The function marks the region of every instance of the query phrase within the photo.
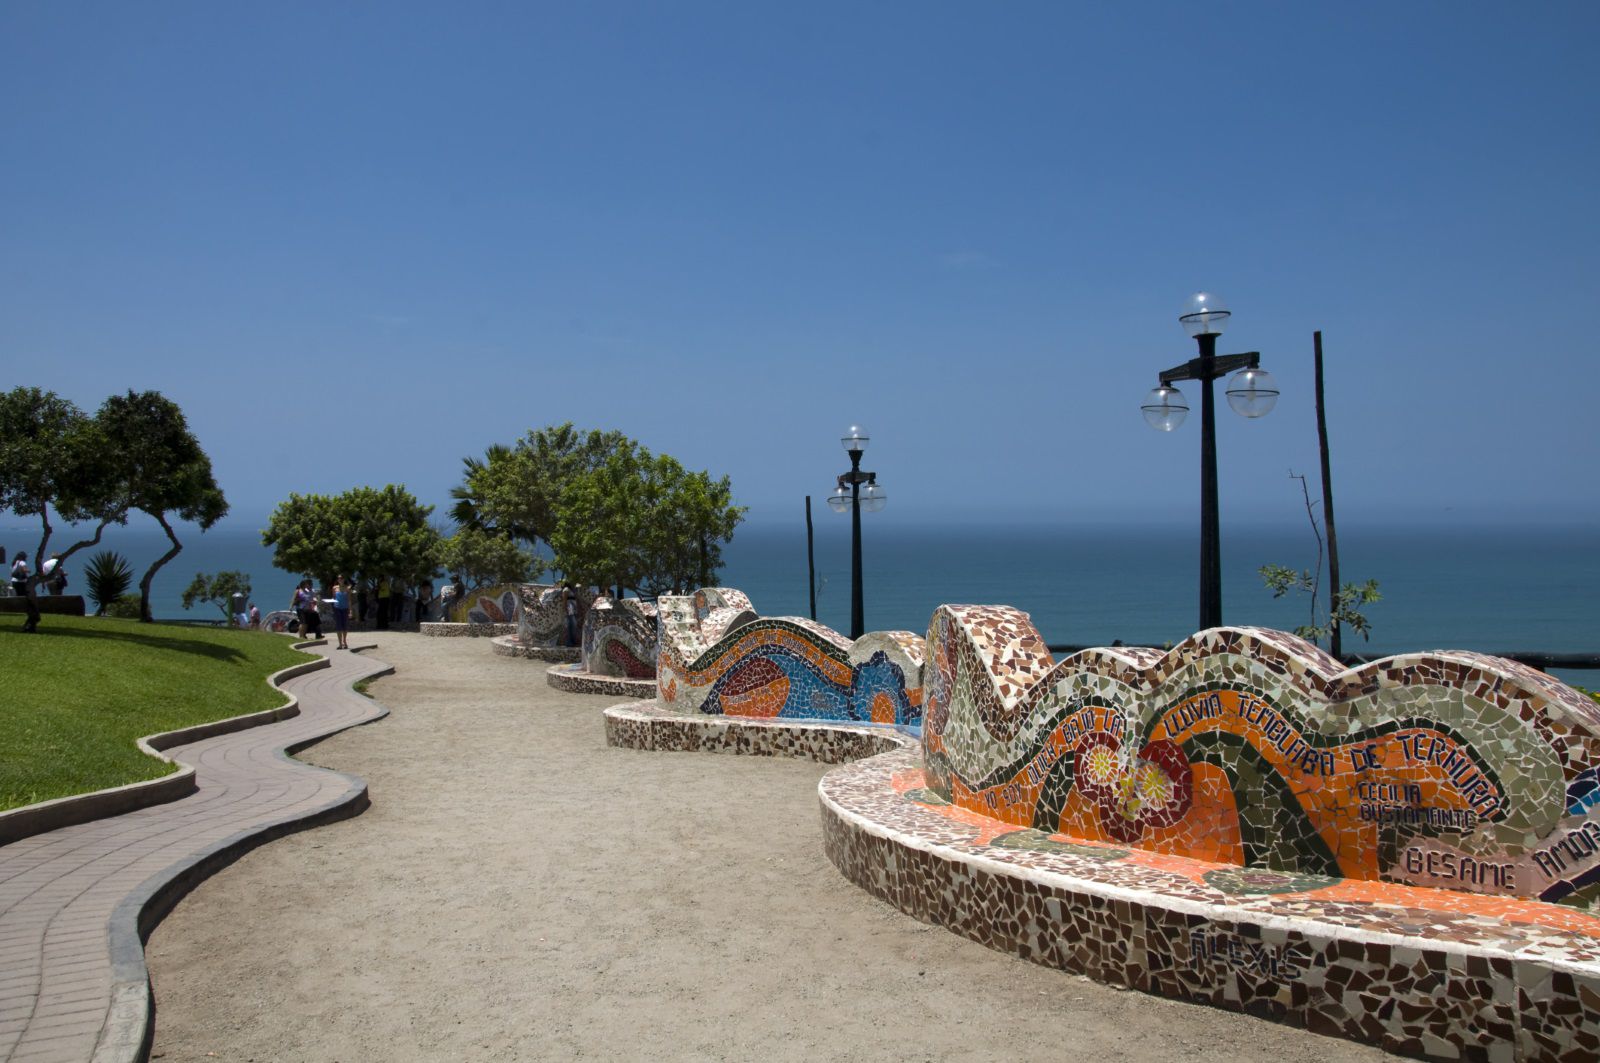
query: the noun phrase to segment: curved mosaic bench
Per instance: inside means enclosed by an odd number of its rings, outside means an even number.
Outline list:
[[[557,585],[527,584],[517,589],[521,605],[518,620],[517,637],[524,645],[561,646],[566,642],[565,588]],[[593,593],[587,589],[577,589],[577,622],[581,633],[589,610],[596,600]]]
[[[929,631],[922,755],[894,753],[829,773],[820,785],[828,855],[847,877],[906,911],[1002,950],[1116,984],[1251,1012],[1424,1058],[1595,1059],[1600,1053],[1600,786],[1600,707],[1553,679],[1511,662],[1455,650],[1404,655],[1347,670],[1301,638],[1259,628],[1210,629],[1171,650],[1094,649],[1054,662],[1025,613],[1005,607],[941,606]]]
[[[943,606],[930,628],[929,709],[923,740],[931,790],[960,807],[1021,826],[1176,855],[1293,872],[1440,887],[1588,905],[1600,896],[1600,706],[1562,684],[1514,662],[1456,650],[1406,654],[1348,670],[1296,636],[1262,629],[1219,628],[1197,634],[1169,652],[1091,649],[1055,664],[1024,613],[1003,607]]]
[[[819,623],[800,617],[758,618],[744,595],[726,588],[700,590],[693,598],[664,596],[659,602],[659,642],[656,672],[659,703],[682,712],[762,718],[811,719],[919,726],[922,708],[922,639],[909,632],[873,632],[854,642]]]
[[[583,663],[587,672],[597,676],[612,676],[636,680],[654,680],[656,675],[657,637],[657,608],[655,604],[634,599],[596,599],[586,614],[582,634]]]
[[[1512,898],[1486,898],[1461,892],[1245,868],[1066,837],[993,819],[944,802],[928,785],[915,751],[891,753],[830,771],[819,786],[826,852],[846,878],[910,915],[1021,958],[1116,985],[1257,1015],[1413,1056],[1442,1059],[1586,1060],[1600,1058],[1600,918],[1570,907]]]
[[[657,608],[655,604],[633,599],[615,600],[603,597],[593,601],[584,618],[581,656],[575,665],[550,668],[546,673],[548,685],[566,692],[640,698],[652,698],[656,690],[655,671],[657,628]]]

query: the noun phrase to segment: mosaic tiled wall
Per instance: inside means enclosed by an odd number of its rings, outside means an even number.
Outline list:
[[[468,591],[462,599],[451,602],[446,620],[453,623],[474,624],[498,624],[517,623],[520,611],[517,585],[496,585]]]
[[[1600,888],[1600,706],[1553,679],[1513,662],[1457,651],[1407,654],[1348,670],[1305,640],[1265,629],[1222,628],[1200,633],[1172,650],[1093,649],[1055,663],[1026,614],[1008,607],[942,606],[929,631],[923,747],[928,790],[961,809],[1023,828],[1183,857],[1303,875],[1383,881],[1590,906]]]
[[[656,671],[659,703],[677,711],[761,718],[812,719],[920,726],[922,712],[922,639],[909,632],[874,632],[853,643],[824,625],[799,617],[758,618],[744,594],[727,588],[711,588],[689,596],[662,597],[658,603],[659,641]]]
[[[516,588],[519,606],[517,638],[525,645],[556,646],[567,645],[565,588],[541,584],[526,584]],[[579,588],[577,592],[577,622],[580,638],[586,616],[595,599],[593,590]]]
[[[630,679],[654,679],[656,672],[657,608],[655,604],[632,599],[599,598],[595,601],[585,617],[582,633],[584,670],[592,674]]]

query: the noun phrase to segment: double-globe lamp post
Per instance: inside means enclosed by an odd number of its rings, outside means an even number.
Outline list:
[[[838,476],[836,489],[828,498],[829,507],[839,514],[849,510],[852,516],[852,594],[850,639],[860,639],[864,633],[864,615],[862,577],[861,510],[872,512],[883,510],[888,496],[877,483],[875,473],[861,470],[861,457],[870,439],[861,425],[852,425],[841,442],[853,462],[850,471]]]
[[[1146,421],[1155,429],[1169,433],[1182,423],[1190,409],[1173,382],[1183,380],[1201,380],[1201,540],[1199,630],[1216,627],[1222,624],[1219,524],[1213,381],[1232,372],[1225,391],[1230,405],[1240,415],[1253,420],[1271,411],[1280,393],[1270,374],[1259,368],[1259,352],[1217,356],[1216,342],[1230,318],[1230,311],[1215,293],[1201,292],[1190,298],[1179,320],[1198,343],[1199,356],[1159,374],[1159,386],[1151,391],[1141,409]]]

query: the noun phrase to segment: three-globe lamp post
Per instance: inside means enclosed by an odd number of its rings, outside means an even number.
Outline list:
[[[852,425],[841,441],[852,461],[851,470],[838,476],[836,489],[828,498],[829,507],[839,514],[849,510],[852,517],[852,594],[850,639],[860,639],[864,633],[861,532],[860,515],[862,511],[877,512],[885,507],[887,496],[877,482],[875,473],[861,470],[861,457],[870,439],[860,425]]]
[[[1271,411],[1280,393],[1270,374],[1259,368],[1259,352],[1217,356],[1216,342],[1231,314],[1217,294],[1202,292],[1190,298],[1179,320],[1198,343],[1199,356],[1159,374],[1159,386],[1151,391],[1141,408],[1146,421],[1158,431],[1171,432],[1183,422],[1190,407],[1173,383],[1184,379],[1201,381],[1201,537],[1199,626],[1201,630],[1222,625],[1219,523],[1213,381],[1232,373],[1225,391],[1230,406],[1240,415],[1253,420]]]

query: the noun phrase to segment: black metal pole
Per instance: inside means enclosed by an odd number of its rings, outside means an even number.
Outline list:
[[[808,581],[810,616],[811,620],[816,621],[816,602],[813,527],[811,509],[811,496],[807,495],[805,499],[805,509],[807,540]]]
[[[864,633],[864,615],[863,598],[860,495],[860,470],[861,450],[848,451],[852,461],[851,494],[852,526],[852,602],[850,638],[860,639]]]
[[[1221,599],[1220,550],[1214,394],[1213,389],[1217,334],[1207,333],[1196,336],[1200,350],[1198,375],[1202,381],[1201,503],[1201,540],[1199,629],[1205,629],[1220,626],[1222,622]]]
[[[1324,403],[1322,334],[1318,329],[1314,334],[1314,350],[1315,400],[1320,452],[1324,524],[1326,532],[1329,564],[1330,596],[1330,652],[1337,659],[1342,658],[1341,629],[1336,616],[1340,588],[1338,554],[1335,529],[1329,447]]]

